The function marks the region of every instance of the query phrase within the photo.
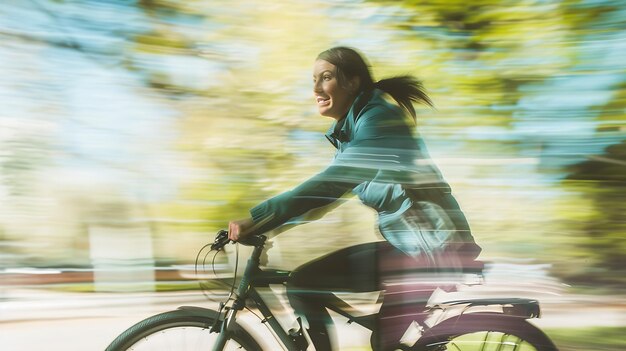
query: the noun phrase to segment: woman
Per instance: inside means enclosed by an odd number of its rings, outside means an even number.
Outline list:
[[[432,105],[420,82],[410,75],[374,81],[366,63],[360,54],[352,48],[334,47],[321,53],[315,62],[313,72],[314,94],[320,115],[335,119],[326,136],[337,150],[334,159],[326,169],[295,188],[268,200],[251,209],[251,218],[229,222],[229,238],[235,241],[271,230],[310,211],[330,204],[350,192],[357,195],[362,202],[378,212],[378,228],[386,241],[362,244],[337,251],[301,266],[293,272],[287,287],[289,300],[296,312],[305,316],[309,325],[309,334],[317,350],[332,350],[328,327],[333,323],[325,308],[331,291],[387,291],[379,315],[378,327],[373,334],[371,347],[375,350],[389,349],[398,342],[410,321],[401,317],[408,315],[405,305],[400,300],[410,299],[411,311],[416,311],[416,303],[424,303],[432,289],[424,297],[389,293],[397,284],[390,283],[405,279],[412,269],[435,271],[440,268],[447,270],[460,268],[466,260],[473,260],[481,250],[474,242],[465,218],[435,165],[431,163],[425,147],[414,131],[414,121],[406,117],[408,112],[415,120],[416,114],[411,102]],[[386,100],[389,95],[398,105]]]

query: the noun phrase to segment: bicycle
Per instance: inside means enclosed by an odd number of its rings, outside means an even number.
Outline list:
[[[258,341],[236,321],[237,313],[247,307],[248,302],[254,303],[262,317],[262,323],[266,323],[286,350],[291,351],[307,350],[308,344],[300,319],[296,319],[297,327],[285,331],[259,293],[259,288],[267,287],[271,284],[285,284],[289,278],[289,271],[259,268],[260,259],[267,237],[260,234],[241,243],[254,247],[233,299],[221,304],[217,311],[200,307],[186,306],[150,317],[129,328],[112,341],[105,351],[146,350],[172,349],[177,350],[228,350],[239,349],[256,351],[262,349]],[[448,301],[429,307],[426,313],[441,315],[431,326],[419,325],[420,335],[409,344],[399,343],[396,349],[406,351],[442,351],[446,350],[469,351],[505,350],[526,351],[557,351],[556,346],[542,331],[526,320],[540,317],[540,306],[537,300],[517,298],[498,298],[494,299],[472,299]],[[346,311],[349,305],[337,297],[330,309],[347,318],[349,323],[356,323],[370,330],[375,330],[376,314],[356,316]],[[210,245],[212,250],[220,250],[230,242],[227,231],[219,231],[214,242]],[[475,266],[464,268],[464,273],[482,276],[484,264],[477,260]],[[474,312],[473,307],[498,307],[500,311]]]

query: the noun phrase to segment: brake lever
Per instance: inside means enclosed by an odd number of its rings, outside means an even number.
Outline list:
[[[224,230],[220,230],[216,236],[215,240],[211,246],[211,250],[217,250],[217,251],[221,250],[224,246],[230,242],[230,240],[228,237],[228,231]]]

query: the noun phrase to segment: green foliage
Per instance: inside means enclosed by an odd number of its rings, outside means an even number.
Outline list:
[[[337,44],[356,46],[369,57],[376,78],[409,73],[423,80],[438,110],[418,109],[418,125],[430,149],[471,220],[472,228],[486,255],[532,257],[545,262],[563,262],[557,272],[572,281],[621,281],[624,246],[624,142],[625,85],[620,63],[601,49],[624,32],[617,14],[625,8],[620,2],[575,0],[531,2],[483,0],[457,0],[337,2],[302,2],[278,1],[251,7],[249,1],[204,1],[142,0],[113,6],[113,15],[132,14],[133,22],[116,21],[97,11],[84,11],[82,3],[58,1],[49,2],[51,36],[7,36],[7,42],[26,53],[22,70],[6,71],[10,89],[20,96],[33,96],[23,111],[43,110],[42,133],[17,133],[22,117],[6,112],[11,123],[0,137],[1,182],[7,195],[4,207],[19,203],[29,212],[38,209],[39,217],[22,226],[1,222],[6,240],[29,240],[34,256],[76,256],[63,251],[45,252],[40,247],[87,247],[82,227],[89,205],[105,207],[92,198],[112,196],[120,208],[150,208],[136,217],[155,217],[155,252],[160,259],[178,261],[193,256],[193,248],[230,220],[248,215],[248,209],[264,199],[291,188],[325,166],[333,154],[322,134],[331,122],[318,116],[311,98],[310,69],[317,52]],[[70,140],[62,140],[65,124],[76,126],[65,113],[85,102],[75,92],[91,85],[67,87],[65,76],[93,72],[67,70],[69,56],[93,70],[95,78],[117,72],[100,62],[115,62],[115,70],[123,71],[124,79],[103,86],[94,78],[94,92],[128,84],[129,100],[139,99],[169,112],[146,117],[139,110],[131,116],[148,122],[172,119],[171,130],[145,130],[155,138],[139,148],[168,150],[162,155],[175,178],[175,192],[145,200],[130,196],[139,180],[130,181],[118,192],[91,188],[78,192],[75,184],[59,191],[46,186],[46,168],[78,164]],[[305,226],[305,233],[331,232],[345,244],[365,240],[374,236],[370,223],[363,231],[358,211],[364,208],[335,212],[331,222]],[[578,101],[567,93],[611,98],[565,111],[559,110]],[[585,78],[555,98],[553,82],[573,78]],[[136,160],[99,164],[125,175]],[[555,144],[576,144],[581,134],[591,136],[576,150],[550,148]],[[608,140],[616,145],[601,152],[587,150],[587,146]],[[587,161],[567,169],[571,154],[591,156]],[[565,267],[572,257],[588,263],[588,270]],[[64,215],[30,205],[38,197]],[[92,133],[102,126],[87,122],[75,131]],[[298,235],[284,251],[301,249],[302,238]],[[63,206],[65,193],[71,193],[77,205]],[[570,133],[567,127],[585,122],[585,130]],[[87,25],[65,13],[85,13]],[[86,160],[98,164],[98,158],[79,150]],[[93,140],[95,150],[110,140]],[[175,135],[175,140],[165,142],[161,134]],[[160,164],[145,171],[158,173]],[[600,86],[607,76],[613,83]],[[310,238],[326,242],[320,234]],[[91,106],[105,111],[110,106]]]
[[[586,78],[591,83],[595,79],[593,69],[624,69],[623,65],[602,64],[597,54],[583,50],[576,43],[613,34],[618,26],[619,12],[624,8],[611,1],[588,2],[576,0],[539,3],[506,2],[489,0],[473,1],[451,1],[435,0],[421,1],[405,0],[401,1],[372,1],[372,3],[397,4],[407,11],[395,25],[403,31],[415,33],[406,41],[412,45],[427,42],[446,48],[436,59],[445,61],[445,68],[455,67],[459,76],[451,77],[444,71],[437,71],[437,76],[447,77],[442,82],[451,88],[435,87],[460,97],[470,97],[462,109],[440,108],[455,127],[462,128],[502,126],[502,132],[513,129],[523,111],[519,104],[550,92],[537,89],[563,73]],[[552,173],[566,179],[562,184],[562,201],[576,201],[572,203],[545,206],[545,199],[538,199],[536,204],[516,209],[505,201],[499,208],[507,218],[501,227],[493,223],[473,223],[474,228],[484,232],[491,230],[495,235],[484,235],[486,251],[512,255],[529,255],[555,263],[554,273],[575,284],[604,283],[613,285],[626,283],[623,264],[626,259],[626,142],[619,142],[624,136],[626,97],[626,86],[623,78],[617,80],[606,103],[589,107],[588,115],[595,115],[596,125],[595,135],[599,140],[612,138],[618,143],[610,146],[600,155],[589,155],[587,161],[555,169],[549,164],[542,171],[547,175]],[[483,153],[487,144],[494,150],[504,150],[505,142],[488,140],[466,141],[475,152]],[[530,221],[544,215],[533,212],[532,207],[548,212],[549,221],[537,221],[537,226],[516,223],[514,213],[523,213]],[[519,144],[508,143],[513,151],[498,153],[513,155],[528,152],[527,145],[521,139]],[[476,167],[475,174],[479,179],[493,175],[493,169]],[[546,113],[535,121],[540,131],[542,120],[549,121],[551,117]],[[435,96],[437,105],[450,106],[454,100],[447,101]],[[589,89],[584,84],[572,89],[573,93]],[[565,112],[552,118],[563,118],[563,126],[568,124]],[[558,257],[549,258],[551,250],[558,250]],[[499,199],[512,199],[504,190]],[[567,259],[575,259],[579,264],[572,266]],[[515,187],[517,178],[512,177],[511,188]],[[550,145],[553,141],[546,139],[541,144]],[[493,106],[511,107],[493,110]],[[525,240],[515,233],[524,233]],[[579,152],[585,154],[583,143]],[[466,118],[470,114],[481,118]],[[481,222],[486,218],[477,216]]]
[[[592,215],[585,223],[584,228],[586,235],[581,248],[588,252],[593,263],[573,274],[568,278],[578,281],[618,283],[622,285],[626,284],[626,272],[624,266],[626,259],[626,202],[624,198],[626,194],[626,140],[621,143],[608,147],[603,155],[593,156],[587,161],[572,166],[565,185],[582,193],[592,201],[595,209]]]
[[[624,336],[626,333],[626,327],[597,327],[595,328],[572,328],[550,329],[546,330],[547,335],[554,341],[559,350],[564,351],[587,351],[591,350],[614,351],[620,351],[626,349],[626,340]]]

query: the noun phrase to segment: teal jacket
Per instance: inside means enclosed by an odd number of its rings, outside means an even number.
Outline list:
[[[251,209],[250,213],[255,223],[255,234],[266,232],[286,223],[298,223],[298,219],[312,210],[326,206],[350,192],[358,196],[361,201],[378,212],[378,222],[381,233],[390,243],[413,257],[425,253],[432,253],[445,249],[452,242],[473,242],[466,222],[439,171],[431,161],[424,144],[414,131],[413,122],[408,119],[399,107],[385,100],[383,91],[377,90],[361,93],[355,100],[346,117],[333,123],[326,136],[337,150],[333,160],[327,168],[293,189],[270,199]]]

